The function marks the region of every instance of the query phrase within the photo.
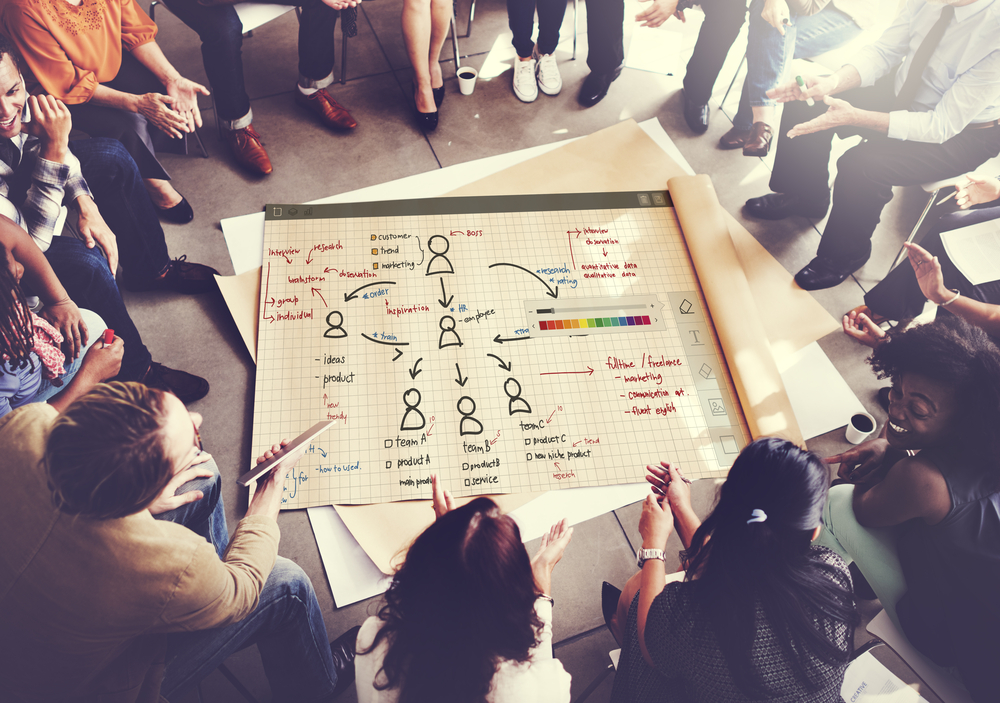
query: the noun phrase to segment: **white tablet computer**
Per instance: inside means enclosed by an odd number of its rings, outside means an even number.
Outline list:
[[[335,424],[337,420],[326,420],[315,424],[290,442],[271,458],[255,466],[239,477],[238,482],[245,486],[281,464],[288,457],[294,455],[299,448],[311,441]]]

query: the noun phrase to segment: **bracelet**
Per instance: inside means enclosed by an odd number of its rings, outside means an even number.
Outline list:
[[[553,608],[554,606],[554,599],[551,597],[545,594],[539,594],[536,596],[536,600],[539,599],[545,600],[549,602]]]
[[[952,298],[946,301],[939,304],[941,306],[945,306],[949,305],[959,298],[961,295],[960,291],[956,289],[948,289],[955,294]]]

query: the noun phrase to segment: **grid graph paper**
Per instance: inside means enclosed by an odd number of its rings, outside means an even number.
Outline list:
[[[723,474],[748,440],[735,392],[667,192],[428,199],[342,205],[268,205],[266,213],[252,454],[256,456],[280,438],[292,438],[319,420],[338,419],[335,427],[314,441],[286,484],[283,508],[376,503],[430,497],[431,471],[457,496],[640,482],[647,464],[669,459],[693,478]]]

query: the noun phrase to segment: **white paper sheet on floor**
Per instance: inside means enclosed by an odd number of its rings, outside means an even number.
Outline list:
[[[906,684],[877,660],[870,652],[866,652],[851,663],[846,672],[841,690],[842,699],[847,703],[927,703],[926,699]]]
[[[779,370],[790,402],[804,438],[808,440],[837,428],[845,426],[853,414],[865,412],[864,407],[818,344],[814,342],[789,357],[778,360]]]

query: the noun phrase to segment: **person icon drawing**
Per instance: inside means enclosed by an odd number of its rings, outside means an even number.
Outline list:
[[[521,387],[518,381],[512,377],[507,379],[504,385],[504,391],[510,399],[508,407],[511,416],[517,413],[531,413],[531,409],[530,405],[527,401],[520,397],[521,391]]]
[[[444,315],[439,322],[439,326],[442,331],[439,337],[439,350],[451,346],[463,346],[463,342],[455,331],[456,321],[451,315]]]
[[[441,274],[453,274],[454,270],[450,261],[446,255],[450,247],[450,243],[446,237],[441,235],[434,235],[428,241],[428,248],[434,255],[428,263],[426,276]]]
[[[457,408],[462,416],[460,423],[460,436],[482,434],[484,429],[482,423],[472,416],[476,409],[475,401],[470,396],[464,396],[457,402]]]
[[[426,423],[425,417],[418,408],[421,400],[421,394],[417,389],[411,388],[404,392],[403,397],[403,401],[406,408],[402,420],[400,427],[400,431],[417,431],[423,429]]]

